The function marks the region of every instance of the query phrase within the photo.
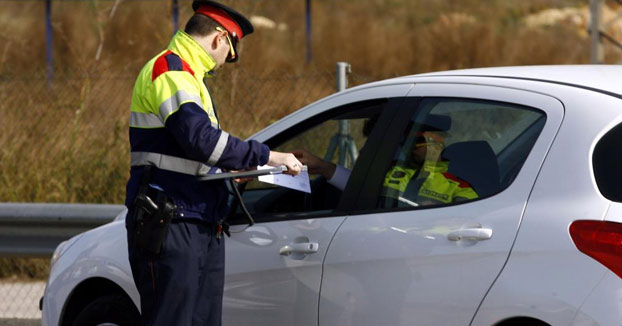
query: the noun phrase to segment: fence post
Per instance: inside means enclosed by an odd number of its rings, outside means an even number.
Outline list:
[[[312,32],[311,9],[311,0],[306,0],[306,9],[305,13],[306,21],[306,55],[307,63],[311,63],[312,59]]]
[[[590,0],[589,6],[590,8],[590,25],[591,47],[590,53],[591,55],[590,60],[592,64],[599,64],[603,63],[604,59],[604,48],[601,35],[602,31],[603,24],[602,19],[602,10],[603,0]]]
[[[47,75],[48,83],[51,88],[52,84],[52,81],[54,77],[53,58],[52,28],[51,21],[51,0],[46,0],[45,5],[45,21],[46,31],[45,35],[46,41],[46,47]]]
[[[345,90],[348,86],[348,76],[351,72],[351,66],[349,63],[345,62],[337,62],[337,75],[336,79],[337,81],[336,91],[339,92]]]
[[[172,0],[171,8],[172,14],[172,23],[173,33],[171,34],[175,35],[179,27],[179,11],[178,0]]]

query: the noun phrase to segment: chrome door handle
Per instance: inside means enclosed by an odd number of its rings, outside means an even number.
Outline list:
[[[303,243],[291,243],[285,246],[280,249],[280,255],[285,255],[285,256],[293,254],[309,254],[318,252],[319,244],[315,242],[307,242]]]
[[[492,229],[486,228],[466,228],[450,232],[447,237],[451,241],[469,240],[476,241],[487,240],[491,238],[493,233]]]

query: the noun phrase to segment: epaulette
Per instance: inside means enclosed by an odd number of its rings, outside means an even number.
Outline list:
[[[194,75],[194,72],[187,63],[183,60],[176,54],[169,50],[164,53],[156,59],[154,65],[152,73],[152,81],[162,74],[169,71],[186,71]]]

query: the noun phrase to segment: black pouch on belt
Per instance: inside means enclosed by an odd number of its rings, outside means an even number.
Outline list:
[[[154,254],[159,254],[163,243],[167,235],[170,223],[176,211],[176,207],[163,190],[156,186],[147,183],[149,175],[146,175],[140,188],[139,193],[134,202],[134,206],[136,229],[135,239],[138,246]],[[145,174],[149,174],[148,170]]]

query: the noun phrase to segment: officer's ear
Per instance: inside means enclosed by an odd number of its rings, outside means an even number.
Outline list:
[[[218,48],[219,42],[224,42],[225,45],[227,42],[225,38],[226,36],[226,32],[222,31],[215,31],[212,39],[211,46],[212,50],[216,50]]]

